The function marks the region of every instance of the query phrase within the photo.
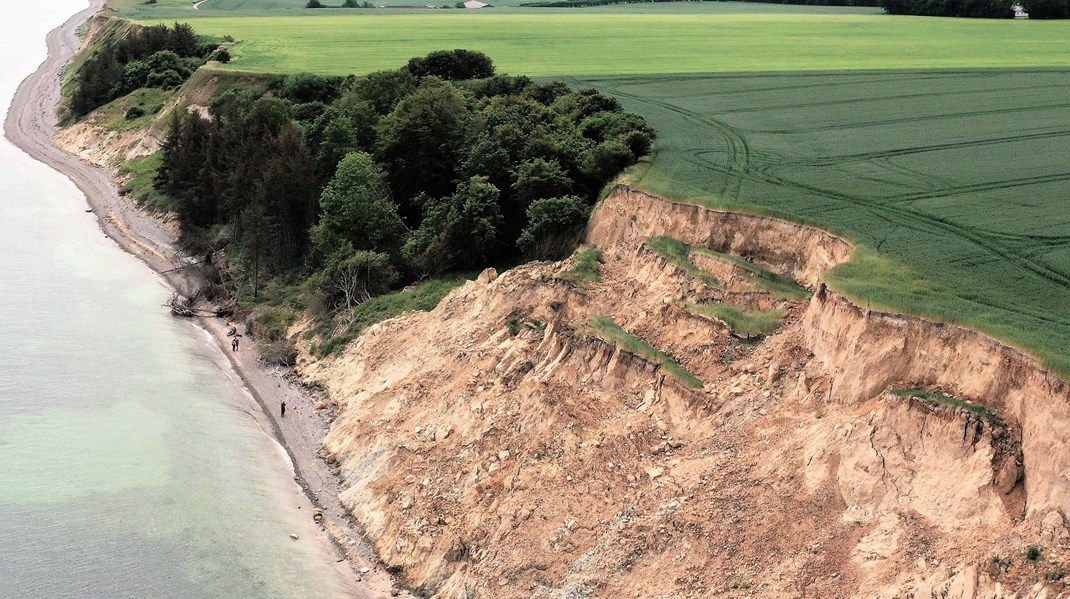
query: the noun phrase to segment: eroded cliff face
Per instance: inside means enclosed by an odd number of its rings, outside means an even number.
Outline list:
[[[316,362],[307,356],[301,374],[325,387],[340,411],[323,447],[349,487],[344,498],[382,558],[402,582],[437,597],[705,597],[720,593],[774,597],[1061,597],[1068,535],[1063,515],[1070,506],[1066,475],[1067,386],[1022,354],[965,329],[861,309],[820,285],[821,272],[849,258],[851,245],[822,232],[772,219],[707,210],[620,188],[599,206],[587,236],[605,252],[602,281],[580,290],[558,277],[571,263],[534,263],[500,274],[488,272],[450,295],[433,312],[404,315],[373,327],[340,356]],[[810,300],[787,300],[733,286],[738,274],[731,263],[694,253],[692,262],[725,285],[704,284],[644,245],[645,237],[668,235],[691,244],[731,253],[799,280],[816,292]],[[694,315],[686,306],[706,301],[786,311],[779,331],[760,341],[739,339],[719,320]],[[669,355],[705,384],[688,387],[655,363],[605,342],[591,324],[595,316],[609,317],[629,333]],[[937,387],[956,399],[916,397],[889,390]],[[1029,545],[1041,549],[1035,561],[1026,555]]]

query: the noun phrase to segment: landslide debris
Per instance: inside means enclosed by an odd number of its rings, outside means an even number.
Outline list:
[[[569,281],[578,256],[560,263],[533,263],[498,274],[490,270],[451,294],[432,312],[406,314],[371,327],[343,353],[315,362],[306,352],[299,368],[304,377],[323,386],[339,411],[323,446],[347,487],[342,497],[383,561],[405,586],[433,597],[706,597],[720,594],[775,597],[895,597],[1056,596],[1063,591],[1070,492],[1065,478],[1066,444],[1055,431],[1070,418],[1065,384],[1048,378],[1027,358],[974,333],[916,319],[865,311],[820,285],[821,272],[850,257],[850,244],[815,230],[771,219],[705,210],[620,188],[597,209],[586,239],[602,253],[595,276]],[[748,337],[693,307],[706,305],[779,315],[783,324]],[[754,282],[755,271],[797,280],[814,294],[778,294]],[[650,246],[661,235],[690,250],[670,256]]]

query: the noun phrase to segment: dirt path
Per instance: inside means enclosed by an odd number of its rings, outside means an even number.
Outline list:
[[[200,283],[180,268],[191,261],[176,250],[174,228],[167,223],[142,213],[132,202],[121,196],[108,173],[53,145],[52,139],[57,127],[55,108],[60,98],[60,78],[63,68],[81,45],[77,33],[79,27],[103,8],[105,0],[89,0],[92,4],[46,36],[48,57],[35,73],[22,82],[15,95],[3,128],[6,137],[31,156],[70,178],[85,195],[104,233],[126,250],[145,262],[179,293],[187,294]],[[285,449],[294,467],[295,479],[308,496],[310,516],[314,506],[323,512],[323,528],[346,579],[354,581],[350,588],[353,597],[368,598],[390,596],[392,584],[388,576],[376,566],[373,554],[349,520],[338,498],[338,481],[318,454],[321,440],[328,426],[327,418],[314,410],[314,400],[292,374],[264,366],[259,360],[255,341],[246,336],[239,352],[231,352],[225,322],[218,318],[197,318],[194,323],[210,332],[217,346],[264,411],[258,418],[262,425]],[[279,416],[280,401],[286,401],[287,414],[284,419]]]

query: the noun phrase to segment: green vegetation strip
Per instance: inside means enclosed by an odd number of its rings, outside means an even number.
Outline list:
[[[729,263],[742,269],[748,273],[745,277],[753,283],[776,297],[787,299],[805,299],[810,297],[811,293],[800,285],[794,279],[775,273],[738,257],[702,247],[690,246],[691,252],[708,255],[718,260]]]
[[[741,268],[747,273],[744,278],[775,297],[785,299],[805,299],[811,294],[791,278],[782,276],[748,262],[740,258],[709,249],[691,245],[668,236],[660,236],[647,239],[645,243],[649,248],[667,259],[679,268],[711,287],[725,290],[725,285],[697,266],[691,260],[691,254],[700,253]]]
[[[601,267],[604,263],[604,258],[601,249],[596,246],[584,246],[575,253],[572,261],[572,265],[569,269],[558,274],[558,278],[568,281],[577,287],[582,289],[591,284],[601,282]]]
[[[890,391],[895,396],[903,398],[918,398],[937,405],[961,409],[985,419],[994,424],[1003,425],[1003,421],[998,412],[986,406],[949,396],[938,390],[930,391],[919,389],[895,388]]]
[[[785,310],[773,310],[767,311],[753,310],[722,303],[711,303],[707,304],[687,304],[686,309],[693,313],[725,322],[732,330],[737,335],[749,338],[753,336],[766,335],[777,329],[782,322],[785,314]]]
[[[682,367],[675,359],[627,332],[611,319],[605,316],[596,316],[591,319],[590,324],[596,335],[627,352],[637,355],[660,365],[662,369],[671,374],[691,388],[702,388],[703,384],[697,377]]]
[[[172,198],[154,189],[153,182],[163,158],[159,152],[151,155],[126,161],[120,168],[121,174],[133,176],[120,190],[134,199],[138,205],[147,209],[162,212],[173,210],[174,202]]]
[[[663,256],[677,267],[711,287],[724,290],[725,285],[698,267],[689,259],[693,246],[669,236],[661,236],[646,239],[645,245],[655,252]]]
[[[344,332],[326,340],[314,348],[314,353],[319,356],[327,356],[343,348],[367,328],[373,325],[407,312],[433,310],[447,294],[472,278],[470,274],[453,274],[432,278],[406,289],[371,298],[357,306],[352,312],[350,323]],[[327,327],[332,323],[326,323],[323,328]]]
[[[242,41],[230,50],[235,60],[221,68],[237,70],[279,73],[312,72],[335,75],[363,74],[402,66],[410,57],[441,49],[464,48],[487,53],[502,71],[537,76],[578,76],[824,70],[1070,67],[1070,28],[1064,23],[950,19],[839,14],[609,14],[563,9],[552,14],[500,14],[472,11],[438,11],[380,14],[373,11],[312,16],[190,18],[200,35],[231,36]],[[154,21],[147,10],[141,17]]]
[[[305,8],[309,0],[206,0],[193,10],[193,0],[158,0],[153,4],[147,4],[145,0],[109,0],[109,6],[118,10],[120,15],[129,18],[188,18],[222,16],[316,16],[365,14],[364,0],[358,0],[361,9],[346,8],[327,8],[312,10]],[[616,3],[587,8],[582,12],[595,13],[722,14],[759,13],[858,14],[883,14],[883,10],[875,7],[847,7],[782,5],[748,2],[702,1],[644,2]],[[375,7],[371,14],[406,12],[413,15],[415,9],[424,14],[449,14],[456,5],[456,1],[440,0],[381,0],[369,3]],[[528,6],[533,0],[495,0],[491,9],[483,10],[478,14],[499,14],[503,12],[530,14],[568,12],[555,9],[541,9]],[[325,7],[340,7],[344,0],[320,0]],[[429,3],[437,7],[432,10],[424,9]]]

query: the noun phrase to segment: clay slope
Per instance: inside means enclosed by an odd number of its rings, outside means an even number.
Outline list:
[[[848,259],[851,245],[819,231],[766,218],[711,211],[620,188],[595,211],[587,237],[605,254],[601,281],[580,289],[562,279],[572,262],[531,264],[497,275],[490,271],[456,291],[431,312],[408,314],[371,328],[341,356],[315,363],[307,356],[302,375],[323,385],[340,411],[323,445],[348,486],[343,498],[387,565],[409,586],[435,597],[705,597],[720,594],[772,597],[1056,597],[1062,592],[1067,533],[1063,515],[1070,507],[1064,435],[1069,403],[1065,384],[1047,375],[1025,356],[969,331],[861,309],[821,286],[821,272]],[[756,340],[734,335],[724,321],[694,314],[694,304],[783,311],[784,322],[775,334]],[[794,277],[816,292],[811,299],[789,299],[746,285],[748,263]],[[690,387],[644,350],[623,351],[598,323],[607,321],[673,358],[703,383]],[[646,239],[658,235],[746,258],[747,265],[694,250],[689,269],[651,249]]]

